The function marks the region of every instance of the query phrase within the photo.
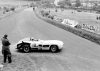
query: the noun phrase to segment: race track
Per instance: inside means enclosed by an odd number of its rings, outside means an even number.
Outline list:
[[[9,40],[14,44],[20,40],[21,39],[25,37],[29,37],[30,36],[41,39],[53,39],[62,40],[64,42],[64,46],[62,51],[58,53],[53,53],[43,52],[45,53],[40,52],[25,54],[30,57],[30,59],[34,61],[36,64],[36,71],[40,70],[38,71],[99,71],[100,69],[100,45],[98,45],[85,39],[75,35],[69,32],[57,27],[46,22],[36,17],[35,13],[33,12],[32,8],[28,8],[21,12],[13,15],[4,19],[0,20],[0,37],[2,37],[6,32],[9,36]]]

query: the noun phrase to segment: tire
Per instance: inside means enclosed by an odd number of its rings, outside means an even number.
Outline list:
[[[30,50],[30,46],[27,44],[26,43],[23,47],[23,51],[26,53],[28,53]]]
[[[54,45],[53,44],[50,48],[50,51],[54,53],[58,51],[58,46]]]

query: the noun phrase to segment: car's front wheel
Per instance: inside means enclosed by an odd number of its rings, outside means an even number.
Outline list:
[[[30,50],[30,46],[27,44],[26,43],[23,47],[23,51],[26,53],[28,53]]]
[[[57,52],[58,48],[58,46],[54,45],[53,44],[50,48],[50,51],[54,53],[55,52]]]

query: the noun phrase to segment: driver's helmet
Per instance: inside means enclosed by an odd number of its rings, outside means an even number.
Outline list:
[[[32,37],[30,37],[30,41],[33,41],[35,39]]]

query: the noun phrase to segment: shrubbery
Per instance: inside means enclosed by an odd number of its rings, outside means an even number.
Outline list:
[[[54,16],[49,14],[51,13],[48,11],[42,11],[44,10],[40,11],[42,16],[47,17],[53,20],[54,18]]]

